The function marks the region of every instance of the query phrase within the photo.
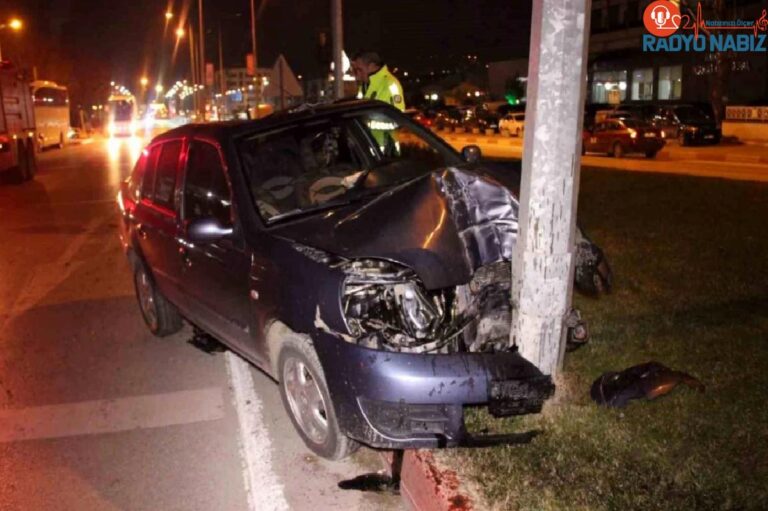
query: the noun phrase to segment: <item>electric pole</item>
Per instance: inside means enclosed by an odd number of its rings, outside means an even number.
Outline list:
[[[207,88],[206,85],[206,72],[205,49],[204,15],[203,0],[198,0],[199,44],[199,67],[198,67],[201,80],[201,85],[203,86],[200,104],[200,111],[203,121],[205,121],[205,112]]]
[[[331,0],[331,7],[333,43],[334,79],[334,95],[335,99],[342,99],[344,95],[344,84],[343,80],[344,74],[342,54],[343,50],[343,23],[342,0]]]
[[[255,93],[255,100],[256,104],[255,109],[255,116],[258,120],[260,116],[259,107],[261,93],[262,80],[259,76],[258,69],[257,44],[256,33],[256,15],[255,0],[250,0],[251,14],[251,39],[253,60],[254,74],[256,78]]]
[[[575,226],[581,159],[581,135],[586,84],[586,70],[591,0],[534,0],[532,19],[520,205],[519,230],[512,266],[512,290],[513,312],[511,342],[517,345],[522,355],[546,374],[555,376],[561,371],[565,345],[564,320],[570,308],[574,268]]]

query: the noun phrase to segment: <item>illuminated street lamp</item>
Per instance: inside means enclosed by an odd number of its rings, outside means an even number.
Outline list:
[[[185,30],[181,27],[180,27],[176,29],[175,33],[177,37],[178,38],[180,39],[184,37],[185,35]]]
[[[140,79],[140,83],[143,88],[146,88],[148,84],[149,81],[147,77],[145,76],[144,76]]]
[[[161,84],[157,84],[155,87],[155,91],[158,95],[162,93],[163,89],[163,87]]]
[[[23,27],[23,23],[20,19],[16,18],[12,18],[6,23],[0,24],[0,30],[8,28],[14,31],[20,31]],[[2,50],[0,46],[0,62],[2,59]]]
[[[169,21],[173,18],[173,13],[170,11],[166,11],[164,15],[166,20]]]

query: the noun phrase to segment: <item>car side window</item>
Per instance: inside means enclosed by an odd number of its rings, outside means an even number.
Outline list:
[[[145,166],[141,190],[142,198],[152,201],[154,200],[154,193],[156,173],[156,162],[162,148],[162,145],[157,145],[152,147],[146,159],[147,160]]]
[[[154,195],[154,202],[160,206],[173,210],[175,206],[174,195],[180,154],[181,152],[182,142],[180,141],[173,141],[163,144],[161,152],[157,162]]]
[[[232,225],[231,212],[231,195],[220,156],[217,148],[209,143],[194,141],[190,147],[184,191],[184,219],[189,220],[199,218],[215,218],[224,226]]]
[[[130,199],[137,202],[140,200],[142,183],[145,172],[148,155],[145,151],[139,158],[128,180],[128,192]]]

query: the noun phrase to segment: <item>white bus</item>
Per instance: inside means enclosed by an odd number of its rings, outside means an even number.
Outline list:
[[[70,108],[67,88],[51,81],[39,80],[30,83],[34,106],[34,113],[36,121],[37,144],[39,149],[52,146],[64,147],[70,131]]]
[[[108,131],[110,137],[132,137],[136,135],[138,130],[138,112],[136,102],[134,96],[129,94],[111,94],[108,99]]]

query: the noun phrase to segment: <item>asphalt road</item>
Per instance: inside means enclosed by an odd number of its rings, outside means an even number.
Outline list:
[[[0,449],[0,509],[5,511],[70,510],[157,510],[398,509],[403,505],[398,498],[339,490],[337,482],[380,469],[377,455],[364,448],[349,461],[333,463],[318,459],[304,447],[283,411],[276,384],[232,355],[205,353],[190,345],[191,329],[166,339],[155,339],[144,327],[134,297],[130,271],[119,246],[116,230],[115,197],[118,183],[127,175],[142,146],[99,142],[43,153],[35,181],[19,186],[0,183]]]

